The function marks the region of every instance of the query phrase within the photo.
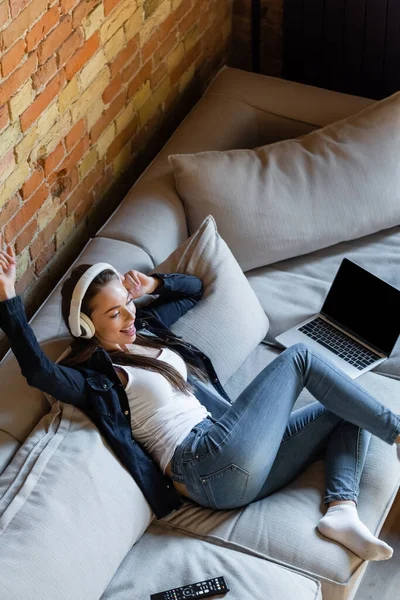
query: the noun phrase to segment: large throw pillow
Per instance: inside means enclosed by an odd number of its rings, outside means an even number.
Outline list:
[[[182,244],[164,261],[153,269],[149,274],[157,272],[179,272],[197,276],[203,281],[204,293],[199,303],[170,327],[173,332],[202,350],[210,359],[222,384],[232,376],[256,346],[261,342],[268,332],[269,320],[243,272],[223,238],[219,235],[214,218],[209,214],[201,224],[198,230]]]
[[[252,150],[208,151],[195,154],[177,154],[168,156],[174,170],[177,191],[184,203],[190,231],[194,232],[207,214],[214,215],[220,234],[226,242],[244,271],[310,252],[347,240],[354,239],[400,224],[400,91],[364,109],[358,113],[296,139],[285,140]]]
[[[2,600],[53,600],[57,599],[80,600],[98,600],[107,587],[126,554],[147,528],[154,516],[142,493],[129,473],[117,460],[96,428],[83,412],[69,404],[56,402],[48,414],[43,417],[21,446],[0,478],[0,575]]]

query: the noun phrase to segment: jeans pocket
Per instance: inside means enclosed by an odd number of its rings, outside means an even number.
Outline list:
[[[218,509],[223,509],[236,508],[243,505],[246,490],[249,477],[249,472],[234,463],[232,463],[221,469],[206,475],[200,476],[200,480],[204,491],[207,496],[211,508]]]

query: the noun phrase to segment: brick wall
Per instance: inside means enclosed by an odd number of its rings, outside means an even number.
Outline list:
[[[13,243],[17,254],[17,293],[23,295],[28,317],[37,309],[87,241],[121,201],[140,173],[159,150],[202,93],[219,68],[228,60],[230,47],[232,0],[0,0],[0,228],[6,243]]]
[[[271,76],[280,77],[282,72],[282,30],[283,8],[283,0],[261,0],[260,6],[261,10],[260,51],[260,72]],[[251,46],[251,0],[233,0],[233,16],[232,33],[233,41],[231,62],[232,66],[250,71],[252,71]]]

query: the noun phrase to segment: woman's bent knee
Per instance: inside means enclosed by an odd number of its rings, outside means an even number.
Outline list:
[[[297,352],[305,352],[310,350],[310,346],[306,343],[302,342],[297,342],[290,347]]]

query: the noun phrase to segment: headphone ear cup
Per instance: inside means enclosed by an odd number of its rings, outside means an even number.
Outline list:
[[[93,337],[95,333],[95,328],[93,323],[89,317],[83,313],[81,311],[80,316],[80,326],[84,333],[79,336],[85,339],[89,339]]]

